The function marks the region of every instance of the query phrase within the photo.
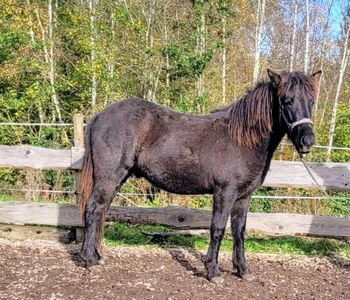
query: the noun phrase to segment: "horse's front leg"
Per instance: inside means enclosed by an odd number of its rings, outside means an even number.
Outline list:
[[[205,264],[207,272],[208,278],[210,280],[214,277],[220,276],[220,272],[218,266],[218,255],[221,242],[224,235],[225,230],[228,218],[232,208],[235,197],[235,190],[228,187],[224,188],[226,189],[221,189],[214,194],[213,201],[213,211],[210,230],[210,242]]]
[[[231,213],[231,229],[234,242],[234,248],[232,256],[233,267],[237,269],[237,275],[242,278],[249,273],[249,269],[247,265],[244,250],[244,238],[246,226],[246,219],[251,197],[251,195],[240,199],[235,200]]]

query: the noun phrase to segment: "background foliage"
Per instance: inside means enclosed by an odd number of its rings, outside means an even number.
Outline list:
[[[127,97],[140,97],[189,113],[206,113],[213,109],[230,104],[244,94],[246,89],[253,86],[253,74],[260,1],[237,0],[190,1],[184,0],[127,0],[121,1],[103,0],[46,0],[2,0],[0,14],[0,122],[72,122],[73,113],[82,112],[88,120],[91,115],[119,99]],[[346,1],[309,1],[310,37],[308,72],[323,70],[319,101],[314,112],[318,144],[327,145],[330,133],[330,125],[343,54],[350,50],[344,47],[349,23],[349,8]],[[261,54],[258,62],[260,79],[265,78],[266,67],[278,70],[290,68],[292,60],[294,70],[303,70],[305,62],[306,17],[305,0],[297,1],[298,11],[295,16],[295,1],[266,1],[265,13],[262,26],[262,39],[258,47]],[[18,126],[0,126],[0,143],[5,145],[28,144],[57,148],[71,147],[72,129],[68,127]],[[0,174],[0,188],[67,189],[73,189],[73,176],[67,172],[49,172],[1,169]],[[251,209],[257,211],[288,211],[348,215],[349,195],[336,193],[345,199],[337,201],[265,200],[254,200]],[[350,85],[349,68],[345,68],[344,79],[341,86],[333,145],[340,147],[350,147]],[[138,204],[160,205],[175,204],[196,207],[210,207],[210,201],[206,196],[194,198],[161,195],[148,197],[130,196],[128,200]],[[274,189],[264,188],[259,191],[258,195],[295,195],[306,196],[319,195],[318,191]],[[122,191],[132,193],[148,193],[152,190],[146,182],[132,179]],[[286,145],[277,151],[275,159],[295,160],[292,147]],[[333,150],[329,159],[339,162],[349,162],[350,151]],[[321,162],[327,160],[327,152],[323,149],[315,149],[307,159]],[[57,199],[57,194],[29,193],[25,196],[34,199]],[[296,40],[293,42],[293,25],[296,20]],[[125,198],[118,198],[119,204],[127,205]],[[293,43],[296,51],[291,56]]]

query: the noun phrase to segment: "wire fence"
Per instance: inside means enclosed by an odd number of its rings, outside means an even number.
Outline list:
[[[287,200],[324,200],[328,199],[337,200],[348,200],[348,197],[329,196],[299,196],[277,195],[253,195],[252,198],[255,199],[264,199]],[[70,190],[56,190],[34,189],[22,189],[4,188],[0,188],[0,191],[14,192],[21,193],[44,193],[67,194],[78,195],[79,193],[78,191]],[[116,194],[116,196],[136,196],[145,197],[149,196],[154,197],[160,195],[165,195],[163,196],[169,195],[177,197],[184,197],[184,195],[174,194],[165,192],[161,193],[126,193],[121,192]],[[186,195],[186,197],[197,197],[201,196],[208,197],[212,197],[212,194],[200,194],[196,195]]]
[[[72,123],[40,123],[20,122],[0,122],[0,126],[44,126],[51,127],[49,126],[56,127],[67,127],[75,125]],[[319,145],[314,145],[313,148],[323,149],[340,150],[346,151],[350,151],[350,148],[348,147],[329,146]],[[283,139],[282,144],[286,146],[295,146],[291,143],[287,142]],[[84,127],[88,124],[83,124]]]
[[[0,126],[45,126],[58,127],[71,126],[75,125],[72,123],[37,123],[23,122],[19,123],[13,122],[0,122]]]
[[[326,196],[299,196],[277,195],[255,195],[251,197],[254,199],[289,200],[324,200],[328,199],[337,200],[347,200],[347,197],[342,197],[334,196],[330,197]],[[67,190],[59,190],[37,189],[32,189],[0,188],[0,191],[19,193],[47,193],[73,195],[77,195],[79,191]],[[20,122],[0,122],[0,126],[30,126],[63,127],[70,127],[75,125],[72,123],[42,123]],[[118,193],[115,195],[124,196],[138,196],[142,197],[162,195],[167,195],[168,193],[157,194],[137,193]],[[328,146],[320,145],[314,145],[313,148],[326,149],[339,150],[346,151],[350,151],[349,147]],[[293,144],[283,140],[281,145],[293,147]],[[194,197],[203,196],[203,195],[186,195],[188,197]],[[173,196],[179,197],[183,197],[183,195],[171,194]],[[204,195],[210,197],[212,195]],[[84,123],[83,126],[87,126]]]

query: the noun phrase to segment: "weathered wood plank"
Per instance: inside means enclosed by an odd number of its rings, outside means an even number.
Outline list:
[[[0,223],[4,224],[25,225],[39,225],[62,226],[82,226],[78,205],[69,205],[47,204],[42,204],[26,202],[5,202],[0,204]]]
[[[308,235],[338,237],[350,238],[350,218],[331,217],[280,213],[269,214],[257,213],[249,213],[247,221],[247,230],[279,235]],[[111,207],[107,217],[107,221],[124,222],[135,224],[161,225],[176,229],[210,229],[211,212],[207,210],[197,210],[180,207],[148,208],[138,207]],[[0,223],[8,224],[37,225],[70,226],[82,226],[80,219],[79,209],[77,205],[37,204],[21,202],[0,203]]]
[[[272,161],[270,168],[264,183],[265,186],[282,187],[295,187],[314,188],[318,188],[301,162],[281,161]],[[313,175],[319,184],[328,190],[341,191],[350,191],[350,163],[308,163]]]
[[[82,164],[82,160],[84,153],[84,149],[76,147],[71,150],[62,150],[50,149],[27,145],[15,146],[10,146],[0,145],[0,167],[21,168],[50,169],[57,169],[61,170],[68,169],[80,169]]]
[[[70,150],[56,150],[24,145],[22,146],[8,146],[0,145],[0,167],[25,168],[50,169],[68,169],[77,170],[81,169],[84,153],[84,149],[80,147],[74,147]],[[273,161],[264,183],[265,186],[280,187],[294,187],[317,188],[317,186],[313,181],[301,162]],[[350,191],[350,163],[309,163],[310,167],[314,176],[319,184],[328,190],[343,191]]]
[[[248,231],[253,231],[262,232],[279,235],[310,235],[314,236],[337,237],[350,238],[350,218],[325,216],[305,215],[298,214],[278,213],[265,214],[263,213],[249,213],[247,220],[247,227]]]
[[[34,240],[49,240],[58,241],[62,243],[68,243],[76,240],[76,235],[74,232],[74,228],[62,228],[47,226],[22,226],[6,224],[0,224],[0,238],[11,240],[25,240],[29,239]]]
[[[84,118],[83,114],[74,114],[73,118],[74,130],[74,146],[77,147],[78,151],[80,151],[80,149],[84,148]],[[75,191],[79,191],[80,184],[80,180],[81,172],[77,170],[75,173]],[[78,227],[76,229],[76,236],[78,241],[81,241],[84,234],[84,230],[82,228]],[[76,196],[76,203],[79,203],[79,193],[77,193]],[[74,153],[72,148],[72,154]]]

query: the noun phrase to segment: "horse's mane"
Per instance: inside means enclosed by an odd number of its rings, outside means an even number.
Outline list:
[[[229,132],[232,139],[240,146],[247,146],[251,148],[264,138],[270,134],[272,130],[273,120],[272,112],[274,92],[272,84],[269,82],[261,81],[243,97],[232,105],[228,112],[229,114]]]
[[[229,132],[232,139],[239,145],[251,148],[271,133],[273,124],[273,103],[274,97],[283,96],[291,92],[295,94],[297,89],[303,98],[314,98],[316,93],[316,87],[310,77],[300,72],[294,72],[290,73],[286,71],[281,71],[281,80],[277,89],[273,85],[272,81],[261,81],[252,89],[248,91],[246,95],[242,97],[239,101],[234,103],[228,110],[229,116]],[[225,111],[227,107],[220,110]]]

